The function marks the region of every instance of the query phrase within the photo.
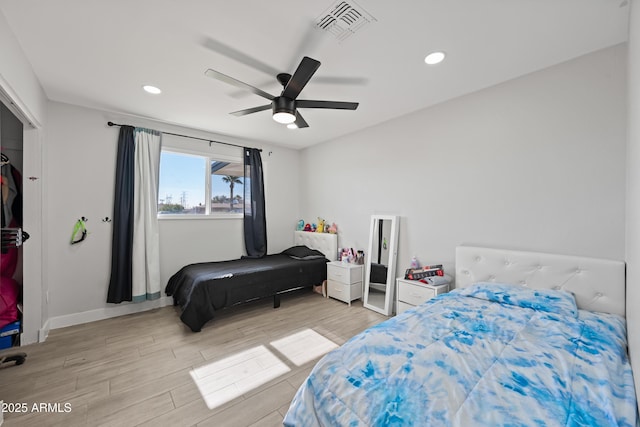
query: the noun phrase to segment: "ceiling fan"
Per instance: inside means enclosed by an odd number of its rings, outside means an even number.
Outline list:
[[[292,127],[303,128],[310,126],[296,109],[301,108],[310,108],[356,110],[359,104],[352,102],[305,100],[296,99],[321,64],[317,60],[304,56],[293,75],[282,73],[275,76],[284,88],[279,96],[275,96],[217,71],[209,69],[205,72],[207,76],[248,91],[272,101],[268,104],[229,113],[236,116],[242,116],[266,110],[272,109],[273,118],[276,122],[287,124]]]

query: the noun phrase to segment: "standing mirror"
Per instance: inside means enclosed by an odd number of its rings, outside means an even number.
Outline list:
[[[369,236],[369,243],[365,265],[365,274],[364,307],[388,316],[392,315],[394,296],[398,232],[399,228],[399,217],[388,215],[372,215]]]

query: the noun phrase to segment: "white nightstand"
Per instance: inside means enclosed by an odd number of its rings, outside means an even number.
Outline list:
[[[334,261],[327,264],[327,296],[343,301],[351,305],[351,301],[362,298],[363,276],[363,265],[346,263],[338,261]]]
[[[397,292],[396,311],[398,315],[409,309],[421,304],[438,295],[449,291],[449,283],[437,286],[423,283],[419,281],[397,278]]]

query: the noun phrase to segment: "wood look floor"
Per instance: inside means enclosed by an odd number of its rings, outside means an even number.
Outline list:
[[[202,426],[280,426],[293,396],[319,357],[298,367],[270,343],[309,329],[340,345],[359,332],[387,318],[364,308],[359,300],[351,306],[304,290],[283,295],[281,308],[273,309],[271,300],[258,301],[224,310],[199,333],[193,333],[181,322],[174,306],[51,331],[46,342],[3,351],[0,355],[24,350],[28,356],[24,365],[0,368],[0,399],[12,404],[26,403],[27,413],[4,413],[4,426]],[[213,409],[208,407],[192,376],[193,370],[262,345],[286,365],[286,372]],[[49,404],[46,412],[33,411],[42,403]]]

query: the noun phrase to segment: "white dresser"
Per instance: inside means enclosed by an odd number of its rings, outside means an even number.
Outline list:
[[[327,296],[333,298],[340,300],[349,304],[354,300],[362,298],[363,278],[363,265],[346,263],[338,261],[334,261],[327,264]]]
[[[438,295],[449,291],[449,283],[437,286],[423,283],[419,281],[397,278],[397,292],[396,311],[398,315],[409,309],[421,304]]]

